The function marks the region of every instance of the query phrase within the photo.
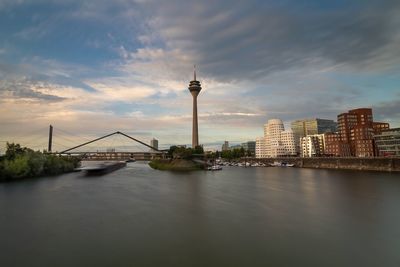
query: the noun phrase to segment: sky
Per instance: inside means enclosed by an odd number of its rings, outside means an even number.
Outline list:
[[[45,148],[49,124],[54,125],[56,150],[116,131],[125,132],[147,143],[153,138],[158,139],[161,146],[191,143],[192,98],[187,88],[193,76],[193,65],[197,64],[197,77],[203,88],[198,98],[199,126],[199,141],[207,147],[219,147],[225,139],[235,144],[263,136],[263,125],[268,119],[281,118],[288,127],[292,120],[307,118],[336,119],[338,114],[354,108],[365,107],[373,108],[374,120],[390,122],[391,127],[400,127],[400,1],[370,1],[256,0],[240,1],[228,0],[179,1],[131,0],[0,0],[0,147],[7,141],[14,141],[40,148]]]

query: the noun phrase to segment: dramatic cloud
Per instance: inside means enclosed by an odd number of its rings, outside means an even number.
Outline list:
[[[394,126],[400,126],[399,100],[400,82],[400,1],[333,1],[329,2],[296,0],[272,1],[251,0],[247,1],[184,1],[128,0],[106,1],[5,0],[0,2],[0,131],[1,139],[9,139],[16,132],[27,129],[46,128],[50,122],[72,132],[79,132],[87,138],[117,130],[129,131],[147,139],[157,136],[163,144],[190,143],[191,125],[191,96],[187,90],[188,81],[192,78],[192,65],[197,64],[198,77],[202,83],[203,89],[198,99],[199,107],[200,142],[214,144],[226,140],[240,142],[253,139],[262,133],[262,125],[270,118],[278,117],[286,121],[309,117],[335,119],[337,114],[352,108],[368,106],[374,108],[374,118],[388,121]]]
[[[228,79],[252,79],[262,77],[273,72],[306,65],[331,64],[329,65],[347,64],[358,68],[374,58],[387,54],[395,56],[399,53],[394,44],[400,44],[398,35],[399,23],[398,17],[399,3],[383,1],[353,4],[344,3],[337,8],[320,7],[316,4],[297,4],[278,5],[270,1],[250,1],[235,3],[209,1],[207,2],[197,2],[184,5],[165,3],[157,3],[158,9],[150,5],[158,14],[148,22],[153,36],[157,31],[168,49],[179,49],[189,55],[202,66],[207,75]],[[182,12],[188,9],[192,12]]]

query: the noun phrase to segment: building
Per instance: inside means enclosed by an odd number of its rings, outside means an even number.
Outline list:
[[[291,130],[285,130],[287,131],[282,131],[280,134],[280,144],[284,147],[285,151],[283,154],[283,155],[290,156],[296,156],[297,154],[298,149],[297,148],[297,144],[294,132]]]
[[[297,137],[300,138],[308,135],[321,134],[329,132],[336,132],[337,130],[337,123],[332,120],[313,118],[314,119],[309,119],[297,120],[291,123],[291,128]]]
[[[279,146],[280,134],[283,130],[284,132],[284,127],[283,122],[279,119],[270,119],[264,126],[265,149],[265,154],[266,152],[267,157],[276,157],[276,151],[272,153],[272,147],[276,147]]]
[[[229,150],[229,142],[228,141],[224,141],[224,145],[223,143],[221,150],[223,151],[225,151]]]
[[[263,137],[258,137],[257,139],[256,137],[256,141],[255,154],[256,158],[267,158],[266,147],[265,138]]]
[[[340,156],[339,152],[339,148],[340,136],[338,133],[326,133],[324,134],[325,138],[325,145],[324,154],[327,156]]]
[[[241,144],[237,144],[232,146],[231,147],[230,145],[229,150],[240,149],[242,148],[242,145]]]
[[[256,152],[256,142],[254,141],[248,141],[241,144],[241,148],[242,146],[244,149],[244,150],[249,152],[251,156],[255,156]]]
[[[294,156],[297,154],[297,146],[295,136],[292,130],[285,131],[284,126],[282,120],[278,119],[270,119],[264,126],[264,137],[257,138],[256,143],[256,157],[259,158],[271,157]]]
[[[192,130],[192,148],[196,148],[199,144],[198,131],[198,125],[197,104],[197,97],[202,89],[201,86],[200,82],[196,80],[196,69],[194,69],[194,80],[190,81],[188,89],[192,95],[193,99],[193,109]]]
[[[383,130],[378,134],[374,136],[374,140],[376,145],[377,156],[384,157],[400,157],[400,128],[392,128],[394,129],[389,129]]]
[[[374,145],[373,141],[374,131],[372,127],[360,124],[359,124],[355,126],[350,130],[350,147],[352,150],[352,155],[356,156],[357,157],[373,157],[374,155]]]
[[[300,151],[301,157],[318,157],[324,155],[325,138],[325,134],[317,134],[315,135],[308,135],[304,137],[301,137],[300,142]]]
[[[377,122],[373,122],[373,126],[374,134],[377,135],[381,133],[382,131],[390,129],[390,127],[389,123]]]
[[[350,138],[351,132],[350,132],[353,127],[357,125],[357,115],[349,112],[347,113],[342,113],[338,115],[338,132],[340,136],[340,140],[346,143],[350,143]]]
[[[297,151],[300,151],[300,155],[302,153],[301,144],[301,138],[310,135],[320,134],[327,133],[332,133],[337,131],[337,123],[332,120],[316,118],[309,119],[305,119],[293,121],[291,124],[291,128],[295,134],[296,141],[297,145]]]
[[[349,143],[341,141],[340,135],[337,133],[325,133],[324,136],[324,143],[325,141],[324,148],[324,155],[326,156],[341,157],[350,157],[351,155]]]
[[[338,131],[340,135],[341,141],[350,144],[350,151],[352,156],[366,156],[368,153],[364,152],[374,150],[371,142],[359,142],[362,140],[366,141],[372,139],[373,127],[373,122],[372,109],[368,108],[361,108],[357,109],[354,109],[344,113],[338,115]]]
[[[318,141],[310,135],[309,136],[301,137],[300,140],[300,153],[301,157],[313,157],[317,156],[318,145]]]
[[[333,148],[338,152],[337,156],[347,156],[347,145],[350,149],[350,156],[357,157],[373,157],[376,153],[374,142],[374,134],[378,134],[383,131],[390,128],[388,123],[386,123],[373,121],[372,109],[368,108],[358,108],[338,115],[338,130],[339,140],[333,143],[327,142],[328,152],[331,153]]]
[[[154,138],[152,140],[151,138],[150,145],[150,146],[156,149],[157,150],[152,149],[150,150],[154,151],[158,150],[158,140]]]

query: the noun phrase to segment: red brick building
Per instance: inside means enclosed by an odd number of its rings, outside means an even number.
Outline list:
[[[350,147],[348,143],[341,141],[340,135],[337,133],[325,133],[324,135],[325,142],[324,149],[324,153],[326,156],[343,157],[349,157],[351,156]]]
[[[373,141],[374,131],[372,127],[369,125],[373,125],[370,122],[368,125],[364,124],[359,124],[350,129],[351,134],[350,141],[350,145],[351,151],[353,156],[360,157],[373,157],[374,155],[374,145]]]
[[[366,157],[372,157],[375,155],[374,134],[378,134],[383,130],[389,129],[389,123],[373,122],[372,108],[360,108],[358,109],[354,109],[338,115],[338,133],[335,135],[326,135],[326,154],[343,157],[347,156]]]
[[[390,127],[389,123],[377,122],[373,122],[373,127],[375,136],[376,135],[378,135],[382,133],[382,131],[389,130],[390,128]]]

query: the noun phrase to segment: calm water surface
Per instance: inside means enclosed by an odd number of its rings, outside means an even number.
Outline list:
[[[219,172],[172,173],[152,170],[144,163],[137,162],[115,172],[100,177],[84,177],[79,172],[55,177],[0,184],[0,266],[396,266],[400,266],[400,174],[288,168],[250,168],[228,167]]]

